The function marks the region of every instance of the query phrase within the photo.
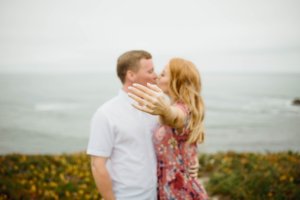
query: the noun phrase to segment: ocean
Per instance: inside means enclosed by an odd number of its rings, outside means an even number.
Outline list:
[[[85,151],[88,141],[91,117],[99,106],[117,94],[121,85],[113,72],[90,72],[72,73],[53,72],[49,73],[0,73],[0,154],[16,153],[35,154],[54,154],[78,152]],[[300,98],[300,74],[287,73],[231,72],[202,72],[202,78],[203,88],[202,95],[204,99],[206,110],[205,121],[206,141],[198,147],[200,152],[213,153],[221,151],[256,152],[272,152],[292,150],[300,152],[300,106],[291,105],[294,98]]]

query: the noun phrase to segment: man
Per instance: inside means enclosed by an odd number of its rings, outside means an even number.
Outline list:
[[[92,120],[90,137],[87,150],[87,154],[91,155],[91,163],[92,173],[98,190],[105,200],[154,200],[157,198],[156,189],[157,184],[156,163],[156,158],[154,148],[152,142],[152,131],[159,119],[154,116],[147,114],[136,109],[131,105],[135,102],[127,96],[128,88],[134,83],[138,83],[144,85],[148,83],[155,83],[157,76],[154,71],[151,53],[140,50],[127,51],[119,57],[117,63],[117,74],[123,85],[117,96],[102,105],[95,113]],[[196,169],[191,171],[191,175],[196,177],[198,166],[190,166]]]
[[[98,189],[100,193],[105,200],[152,200],[156,199],[156,186],[157,182],[156,171],[156,159],[151,137],[153,129],[157,121],[156,117],[139,111],[132,106],[133,101],[127,96],[128,87],[134,83],[139,83],[145,86],[147,82],[154,83],[157,77],[154,70],[151,54],[145,51],[129,51],[120,56],[117,63],[117,73],[123,85],[122,89],[118,95],[101,106],[94,115],[92,120],[90,137],[87,152],[91,157],[91,161],[92,173]]]

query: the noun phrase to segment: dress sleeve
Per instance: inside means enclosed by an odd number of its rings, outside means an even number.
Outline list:
[[[189,109],[186,104],[179,102],[175,103],[174,106],[175,106],[182,110],[185,116],[184,122],[184,126],[182,132],[183,133],[178,133],[176,130],[175,128],[174,131],[176,134],[177,135],[186,135],[190,132],[189,131],[187,127],[190,119],[190,113]]]
[[[101,110],[98,110],[94,115],[91,122],[90,135],[90,136],[87,149],[87,154],[96,156],[109,157],[110,157],[112,152],[114,141],[114,134],[113,127],[110,123],[108,119]]]
[[[175,106],[182,110],[185,115],[185,120],[184,127],[187,127],[190,117],[190,112],[187,106],[188,105],[186,105],[182,103],[176,103]]]

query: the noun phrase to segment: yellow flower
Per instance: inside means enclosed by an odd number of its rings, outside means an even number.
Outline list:
[[[83,190],[79,190],[79,194],[82,195],[84,194],[84,191]]]
[[[177,149],[177,143],[176,139],[172,138],[171,137],[168,141],[168,143],[170,146],[170,147],[175,149],[176,147]]]
[[[65,181],[64,173],[63,175],[62,172],[59,176],[62,181]]]
[[[30,191],[33,193],[37,192],[36,191],[36,186],[34,185],[32,185]]]
[[[284,175],[283,175],[281,176],[280,177],[280,181],[283,181],[287,179],[288,178]]]
[[[87,188],[87,185],[85,184],[83,184],[79,186],[80,188],[85,189]]]
[[[25,162],[27,159],[28,158],[24,155],[22,155],[20,160],[21,162]]]
[[[268,195],[270,197],[274,196],[273,195],[272,192],[269,192]]]
[[[44,169],[45,173],[48,173],[49,172],[49,168],[47,167],[45,168]]]
[[[66,197],[70,197],[70,192],[68,191],[65,192]]]
[[[54,188],[57,187],[57,183],[53,182],[51,182],[50,181],[49,186]]]
[[[26,179],[22,179],[21,181],[20,179],[20,184],[25,185],[26,181]]]
[[[244,158],[242,159],[241,160],[242,165],[243,164],[247,164],[248,162],[248,160]]]

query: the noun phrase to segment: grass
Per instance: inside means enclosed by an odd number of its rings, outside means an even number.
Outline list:
[[[225,152],[213,154],[203,154],[198,158],[201,166],[199,173],[199,177],[209,177],[209,181],[204,185],[211,196],[218,196],[219,199],[241,199],[249,200],[272,199],[276,200],[287,199],[300,199],[300,154],[295,152],[266,153],[264,154]],[[0,200],[3,199],[100,199],[100,195],[97,192],[90,170],[89,157],[83,153],[75,153],[77,154],[47,155],[29,155],[13,154],[0,156]]]

